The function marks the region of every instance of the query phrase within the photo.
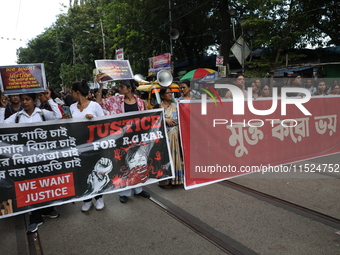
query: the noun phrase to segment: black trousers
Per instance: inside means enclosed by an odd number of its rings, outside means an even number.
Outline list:
[[[28,224],[37,223],[43,222],[43,218],[42,215],[48,215],[53,211],[54,211],[54,206],[46,208],[36,210],[31,212],[30,218],[29,221],[30,223]]]

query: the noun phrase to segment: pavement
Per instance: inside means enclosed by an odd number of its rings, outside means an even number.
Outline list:
[[[257,173],[235,178],[231,181],[304,207],[336,219],[333,223],[311,214],[277,202],[262,196],[250,193],[224,183],[217,183],[189,190],[179,187],[168,190],[162,189],[155,184],[149,185],[144,188],[152,194],[150,199],[133,195],[125,205],[119,202],[118,194],[104,195],[105,209],[97,212],[93,207],[88,213],[81,213],[81,202],[67,204],[55,207],[62,214],[56,219],[47,219],[39,228],[38,234],[25,234],[27,215],[14,216],[0,220],[0,254],[43,254],[47,255],[62,254],[72,255],[103,254],[245,254],[340,254],[340,235],[334,233],[340,229],[340,173],[325,174],[313,173],[289,175],[272,174],[264,175]],[[339,154],[310,160],[301,163],[340,163]]]

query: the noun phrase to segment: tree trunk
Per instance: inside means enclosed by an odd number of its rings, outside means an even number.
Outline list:
[[[231,18],[228,12],[229,8],[229,1],[225,0],[220,0],[220,5],[221,25],[221,31],[222,29],[221,38],[220,55],[224,57],[224,66],[228,66],[229,62],[230,43],[232,36],[231,22]]]

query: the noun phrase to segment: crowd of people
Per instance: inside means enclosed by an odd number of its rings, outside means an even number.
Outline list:
[[[0,107],[0,123],[30,123],[67,118],[79,119],[84,118],[91,119],[95,117],[103,116],[135,111],[143,111],[148,109],[146,102],[136,95],[135,90],[138,84],[135,80],[124,80],[120,81],[118,90],[111,93],[106,89],[103,88],[103,83],[99,82],[101,78],[99,74],[95,79],[99,84],[99,89],[91,90],[85,80],[79,81],[73,83],[69,94],[62,92],[59,95],[50,89],[46,89],[44,92],[23,94],[19,95],[9,95],[1,94]],[[177,186],[181,186],[183,182],[182,158],[179,137],[177,106],[173,102],[171,89],[163,88],[160,93],[162,101],[157,107],[164,108],[166,128],[168,134],[173,163],[175,167],[175,178],[168,180],[159,182],[159,187],[168,189]],[[60,215],[53,207],[49,207],[43,209],[32,211],[27,229],[27,233],[31,233],[36,232],[39,226],[44,222],[43,217],[56,218]],[[92,199],[84,200],[81,209],[82,212],[88,212],[93,205],[98,210],[102,210],[105,206],[103,196],[99,194]],[[133,194],[147,198],[151,195],[140,187],[130,189],[118,192],[120,203],[126,203],[129,197]],[[190,89],[182,90],[183,99],[187,99],[190,94]],[[190,86],[189,82],[186,86]]]
[[[72,118],[77,119],[84,118],[91,119],[96,117],[136,111],[143,111],[148,109],[147,104],[144,100],[140,98],[136,92],[136,88],[139,84],[134,80],[124,80],[120,81],[118,89],[113,92],[103,88],[103,83],[100,82],[101,78],[101,73],[94,78],[99,85],[98,89],[91,90],[85,80],[72,83],[70,94],[62,92],[58,94],[48,88],[43,92],[37,94],[33,93],[5,96],[2,92],[0,104],[0,123],[29,123],[66,118]],[[181,186],[184,181],[182,158],[178,120],[177,102],[181,100],[188,100],[197,99],[191,88],[191,81],[185,80],[179,83],[181,94],[176,100],[173,96],[173,92],[169,87],[164,87],[159,91],[161,102],[153,107],[155,108],[163,108],[169,145],[175,173],[175,177],[158,183],[159,187],[166,189],[170,189],[176,186]],[[340,85],[338,80],[334,80],[332,85],[328,86],[324,80],[317,80],[306,78],[303,83],[302,77],[297,75],[289,79],[284,83],[273,85],[278,88],[279,97],[281,87],[299,87],[306,88],[313,96],[340,95]],[[270,85],[263,80],[257,78],[245,85],[245,77],[240,74],[234,77],[233,84],[242,90],[246,99],[248,95],[248,87],[251,87],[252,99],[271,97]],[[33,211],[30,216],[30,221],[27,230],[28,233],[35,232],[43,222],[43,217],[57,218],[59,214],[53,207],[50,207],[39,210]],[[102,210],[105,206],[103,196],[98,194],[92,199],[84,200],[81,211],[86,213],[93,206],[98,210]],[[142,187],[130,189],[118,193],[120,203],[126,203],[132,194],[138,195],[147,198],[151,197],[149,193],[144,191]],[[232,98],[231,90],[222,95],[226,98]]]
[[[331,84],[327,84],[326,79],[318,79],[308,78],[304,79],[299,75],[294,75],[290,77],[285,79],[278,78],[274,80],[272,88],[277,88],[279,98],[281,95],[281,88],[287,87],[298,88],[305,88],[310,92],[312,96],[340,95],[340,83],[338,80],[334,79]],[[242,77],[237,79],[243,79],[243,88],[246,89],[251,86],[252,90],[252,98],[255,99],[263,97],[271,97],[272,93],[269,82],[268,80],[264,79],[261,82],[261,79],[257,79],[249,82],[248,84],[244,84],[244,76],[240,76]],[[286,96],[305,96],[298,94],[290,93]],[[236,81],[234,84],[236,85]]]

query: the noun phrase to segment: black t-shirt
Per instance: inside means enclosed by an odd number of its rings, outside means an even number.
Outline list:
[[[138,107],[137,102],[134,104],[128,104],[124,103],[124,110],[125,112],[138,111]]]

